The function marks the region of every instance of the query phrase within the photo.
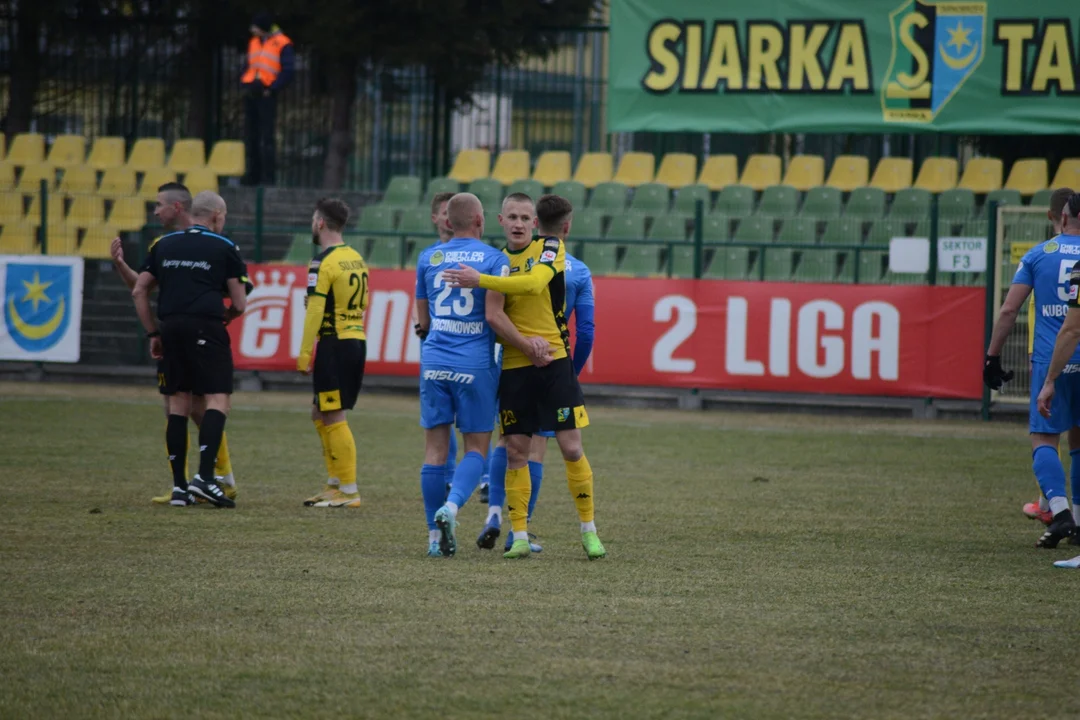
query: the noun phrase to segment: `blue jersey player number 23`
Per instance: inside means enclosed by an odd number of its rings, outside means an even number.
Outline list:
[[[509,274],[509,262],[503,253],[475,239],[455,238],[427,249],[418,257],[416,299],[427,301],[431,320],[428,334],[422,345],[420,386],[421,426],[428,429],[455,422],[462,433],[490,432],[494,429],[499,372],[494,355],[495,334],[486,321],[485,304],[487,291],[479,288],[452,288],[443,281],[443,270],[463,264],[476,268],[482,274],[505,276]]]

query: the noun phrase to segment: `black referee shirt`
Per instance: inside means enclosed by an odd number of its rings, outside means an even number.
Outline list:
[[[159,287],[157,309],[159,318],[163,320],[174,315],[201,316],[220,320],[224,318],[224,297],[228,295],[227,280],[233,278],[246,280],[246,267],[235,244],[227,238],[212,232],[204,226],[196,225],[188,229],[163,235],[151,248],[142,270],[153,275]]]

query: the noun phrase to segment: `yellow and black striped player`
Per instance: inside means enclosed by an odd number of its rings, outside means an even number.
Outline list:
[[[354,407],[362,385],[366,355],[366,338],[363,319],[369,296],[367,265],[358,251],[344,243],[341,233],[348,220],[349,208],[343,201],[333,198],[324,198],[317,203],[312,222],[313,241],[322,250],[311,262],[308,275],[305,322],[297,369],[305,374],[311,372],[313,354],[316,344],[318,349],[314,359],[312,420],[321,440],[328,477],[324,491],[304,501],[305,506],[358,508],[361,504],[357,483],[356,449],[355,442],[344,412]]]

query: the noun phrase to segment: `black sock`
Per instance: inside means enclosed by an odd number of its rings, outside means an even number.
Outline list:
[[[170,414],[167,419],[166,438],[166,445],[173,476],[173,486],[183,490],[187,490],[186,466],[187,460],[188,438],[187,416]]]
[[[201,479],[207,482],[213,481],[216,458],[223,434],[227,415],[217,410],[206,410],[199,431],[200,458],[199,465],[199,475]]]

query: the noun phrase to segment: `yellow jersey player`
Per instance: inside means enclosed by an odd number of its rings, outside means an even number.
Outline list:
[[[185,230],[192,226],[191,213],[193,200],[188,188],[181,183],[171,182],[159,186],[157,194],[154,215],[168,233]],[[237,493],[226,435],[223,431],[214,471],[216,481],[228,498],[235,500]],[[139,274],[125,262],[121,238],[117,237],[111,243],[111,254],[114,266],[129,289],[134,289]],[[200,426],[206,409],[205,398],[199,394],[192,397],[190,415],[196,426]],[[165,401],[165,416],[169,415],[162,362],[158,361],[157,375],[158,389]],[[152,502],[159,504],[170,504],[172,497],[171,491],[152,498]],[[163,236],[159,236],[152,241],[148,249],[152,250]],[[250,293],[250,285],[245,277],[244,281]]]
[[[354,407],[362,384],[366,355],[366,338],[362,316],[369,302],[368,269],[361,255],[353,248],[343,243],[342,232],[349,218],[349,207],[337,198],[324,198],[317,202],[312,221],[313,241],[321,250],[311,263],[308,276],[305,320],[297,370],[305,374],[312,373],[312,356],[317,341],[319,349],[314,359],[312,420],[321,440],[328,478],[324,491],[304,501],[305,506],[358,508],[361,504],[356,477],[357,471],[355,442],[344,412]]]
[[[505,311],[520,334],[536,342],[530,354],[509,344],[504,347],[499,392],[500,421],[507,448],[508,469],[506,475],[507,506],[513,532],[513,543],[505,558],[526,558],[532,553],[527,530],[527,512],[531,491],[528,461],[532,435],[542,430],[553,430],[565,462],[569,488],[579,515],[583,546],[590,560],[604,557],[606,552],[597,534],[594,520],[593,473],[583,450],[580,430],[590,423],[569,351],[569,333],[565,315],[566,282],[564,241],[571,227],[573,207],[567,199],[554,195],[543,195],[534,207],[528,195],[512,195],[503,202],[502,214],[523,213],[536,214],[539,237],[533,239],[530,232],[511,236],[505,251],[510,261],[509,277],[486,276],[464,265],[443,272],[449,286],[485,288],[506,294]]]

